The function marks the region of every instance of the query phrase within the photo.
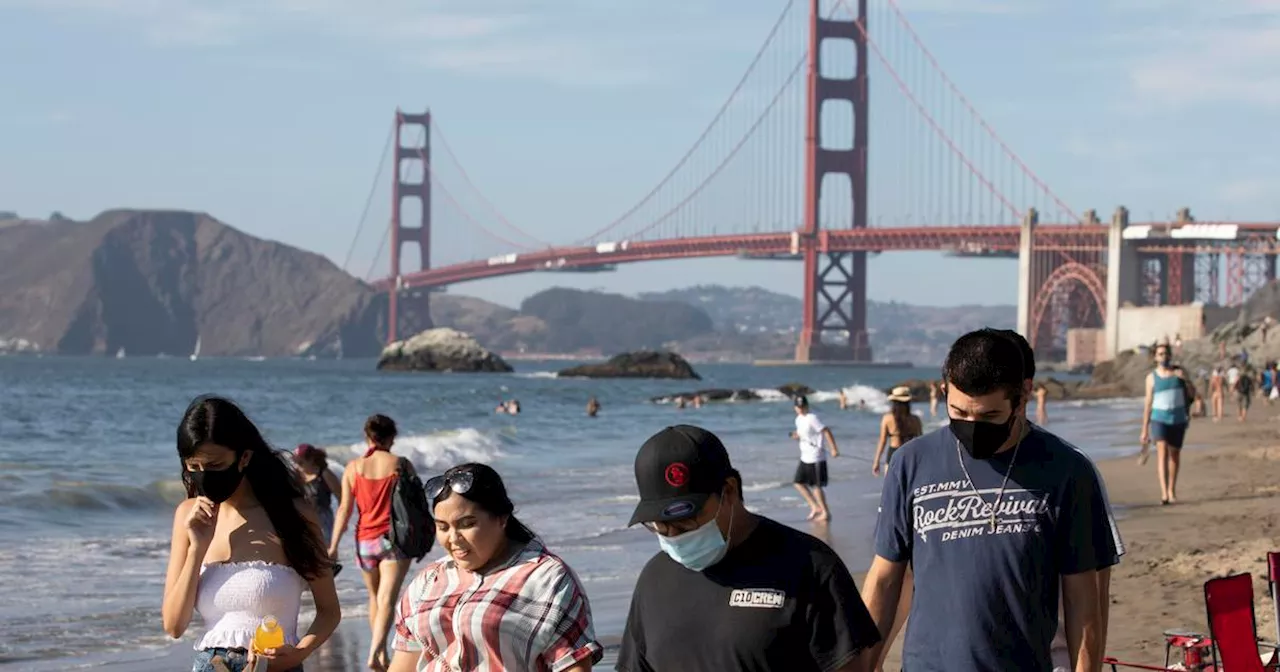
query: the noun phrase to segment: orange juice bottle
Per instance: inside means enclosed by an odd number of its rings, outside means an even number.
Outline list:
[[[285,644],[285,638],[283,630],[274,616],[270,615],[263,618],[254,635],[253,644],[254,650],[260,652],[281,647]]]

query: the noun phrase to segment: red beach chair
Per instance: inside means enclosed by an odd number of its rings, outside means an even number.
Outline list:
[[[1205,585],[1206,608],[1212,638],[1223,672],[1275,672],[1280,655],[1275,643],[1259,640],[1256,630],[1256,618],[1253,599],[1252,576],[1249,572],[1210,580]],[[1264,664],[1260,648],[1270,649],[1271,654]]]
[[[1166,631],[1166,654],[1164,667],[1160,667],[1124,662],[1111,657],[1104,658],[1104,663],[1115,672],[1121,667],[1148,670],[1183,670],[1199,672],[1276,672],[1280,664],[1280,651],[1275,643],[1262,641],[1257,637],[1251,573],[1244,573],[1209,580],[1204,585],[1206,610],[1210,631],[1209,636],[1188,632]],[[1280,575],[1280,552],[1268,555],[1269,568],[1272,578]],[[1182,660],[1176,663],[1170,660],[1174,649],[1182,649]],[[1265,661],[1260,648],[1270,649],[1270,654]],[[1272,595],[1276,594],[1276,583],[1274,578],[1271,582]]]
[[[1268,572],[1269,590],[1272,600],[1273,618],[1276,631],[1276,641],[1280,643],[1280,595],[1278,595],[1278,583],[1280,583],[1280,552],[1273,551],[1268,553],[1267,557],[1268,563]]]

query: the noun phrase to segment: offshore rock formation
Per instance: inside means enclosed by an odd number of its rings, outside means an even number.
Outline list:
[[[687,361],[677,353],[667,352],[640,351],[616,355],[604,363],[584,365],[563,370],[558,373],[558,377],[615,378],[656,378],[701,380],[701,378]]]
[[[384,348],[377,364],[378,370],[407,371],[490,372],[512,372],[513,368],[499,356],[487,350],[467,334],[450,328],[436,328],[421,332],[408,339],[394,342]]]

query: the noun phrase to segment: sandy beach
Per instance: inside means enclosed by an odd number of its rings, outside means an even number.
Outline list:
[[[1208,578],[1234,572],[1251,571],[1255,578],[1259,633],[1269,637],[1275,632],[1266,589],[1265,553],[1280,546],[1275,539],[1280,512],[1275,498],[1280,491],[1280,406],[1270,408],[1258,401],[1245,424],[1228,417],[1218,424],[1198,417],[1190,427],[1179,484],[1179,503],[1160,506],[1154,458],[1140,467],[1133,456],[1099,461],[1128,551],[1113,575],[1111,617],[1107,653],[1123,660],[1159,665],[1163,656],[1162,630],[1172,629],[1206,630],[1202,586]],[[838,515],[826,529],[799,521],[802,510],[781,520],[822,537],[840,552],[851,569],[862,573],[869,564],[868,546],[874,523],[874,503],[835,484],[829,494],[833,510],[851,515]],[[347,618],[333,638],[306,665],[309,672],[334,672],[361,669],[369,637],[364,616]],[[181,644],[148,660],[133,659],[98,669],[131,671],[188,669],[191,657],[190,644]],[[626,596],[601,596],[593,601],[594,610],[605,613],[626,610]],[[599,629],[609,654],[600,669],[611,669],[618,633]],[[1137,453],[1138,418],[1114,440],[1115,445],[1131,443]],[[891,652],[886,669],[898,669],[901,637]],[[864,465],[846,460],[842,468],[859,469]]]

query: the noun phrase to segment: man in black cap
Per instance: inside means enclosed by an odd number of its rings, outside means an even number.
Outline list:
[[[862,672],[872,670],[872,648],[881,638],[860,597],[854,581],[838,555],[819,539],[748,511],[743,503],[741,477],[731,464],[725,447],[713,433],[695,426],[681,425],[664,429],[644,442],[634,462],[640,499],[629,525],[640,523],[656,535],[661,551],[647,563],[636,583],[616,669],[626,672],[701,672],[787,670],[791,672]]]

